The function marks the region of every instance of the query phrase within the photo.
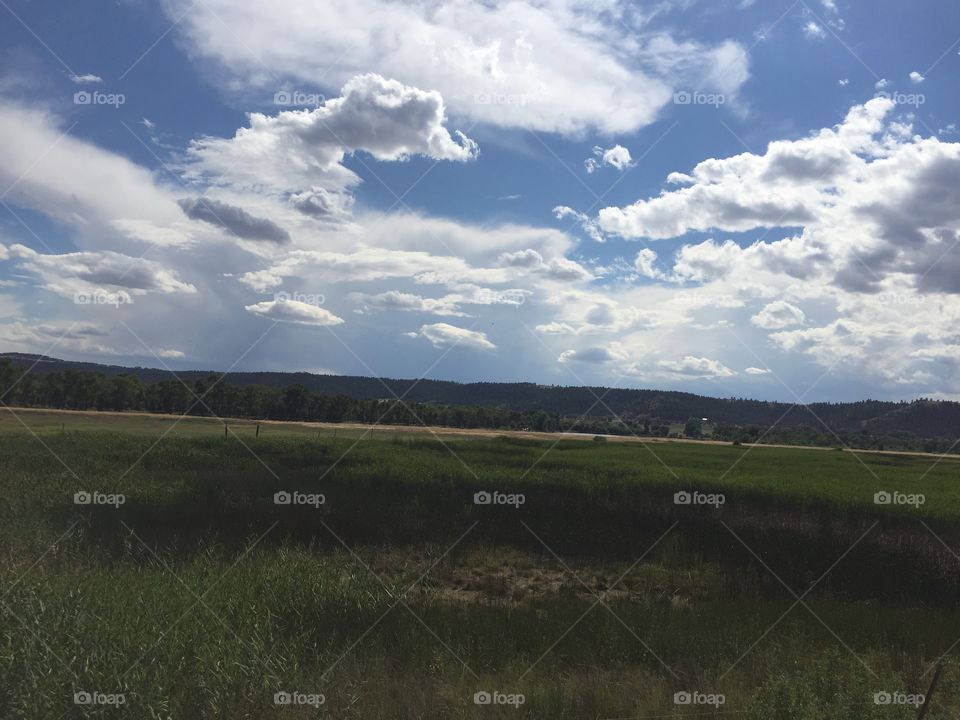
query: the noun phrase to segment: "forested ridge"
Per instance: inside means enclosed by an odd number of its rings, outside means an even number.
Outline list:
[[[737,441],[937,451],[947,451],[960,434],[960,403],[941,401],[892,402],[868,400],[849,403],[817,403],[805,406],[738,398],[716,398],[675,391],[549,386],[526,383],[460,383],[432,380],[404,380],[302,373],[178,371],[81,363],[23,354],[0,354],[0,390],[5,404],[70,409],[138,411],[262,419],[428,425],[492,429],[568,430],[591,433],[664,436],[671,433],[671,425],[684,424],[684,435],[696,437],[705,429],[700,419],[709,418],[708,429],[713,438]]]

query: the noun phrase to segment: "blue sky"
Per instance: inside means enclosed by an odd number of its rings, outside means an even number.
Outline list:
[[[255,7],[229,0],[118,2],[90,7],[4,0],[0,30],[0,347],[76,359],[177,368],[306,370],[389,376],[674,388],[715,395],[814,400],[960,396],[959,250],[960,193],[960,6],[948,2],[724,1],[481,3],[286,0]]]

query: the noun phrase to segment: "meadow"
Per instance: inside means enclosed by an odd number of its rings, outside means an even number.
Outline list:
[[[960,632],[960,492],[957,460],[917,456],[691,443],[646,444],[563,439],[446,436],[286,425],[233,424],[227,432],[213,420],[20,411],[0,417],[0,718],[584,718],[745,718],[752,720],[915,718],[939,661],[944,678],[931,698],[927,719],[954,717],[960,712],[960,665],[953,658]]]

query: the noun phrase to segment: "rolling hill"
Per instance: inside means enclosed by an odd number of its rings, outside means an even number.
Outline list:
[[[925,399],[898,402],[867,400],[845,403],[816,403],[805,405],[737,398],[717,398],[675,391],[541,385],[532,383],[460,383],[450,381],[376,378],[360,376],[323,375],[304,372],[230,372],[225,377],[229,383],[239,386],[257,385],[276,388],[300,385],[321,395],[341,395],[360,400],[402,397],[408,402],[497,407],[520,411],[541,411],[568,417],[649,417],[681,422],[691,417],[706,417],[716,424],[767,427],[807,426],[823,431],[861,431],[881,434],[907,432],[923,437],[960,437],[960,403]],[[108,377],[132,375],[147,383],[179,378],[188,383],[220,376],[219,372],[198,370],[171,372],[163,369],[78,362],[21,353],[0,353],[0,357],[20,366],[33,366],[32,372],[96,372]]]

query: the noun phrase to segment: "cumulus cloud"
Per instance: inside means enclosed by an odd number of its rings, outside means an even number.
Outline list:
[[[622,350],[615,346],[594,346],[567,350],[559,356],[558,360],[563,363],[572,362],[595,364],[603,364],[621,361],[626,357]]]
[[[879,98],[852,109],[840,123],[794,140],[775,141],[759,152],[709,159],[670,175],[662,194],[594,217],[559,207],[558,215],[602,240],[605,234],[671,242],[600,260],[559,228],[453,221],[407,212],[381,213],[352,203],[358,178],[346,167],[377,156],[399,162],[424,148],[438,156],[448,152],[422,132],[414,140],[392,144],[376,133],[370,151],[322,134],[313,110],[291,111],[241,129],[222,155],[201,152],[214,141],[203,137],[188,154],[184,179],[230,208],[247,213],[242,232],[266,217],[291,240],[237,243],[222,224],[187,217],[177,202],[183,190],[127,160],[68,135],[57,141],[66,126],[44,113],[0,106],[0,131],[23,142],[0,145],[0,176],[8,185],[23,176],[10,200],[50,217],[83,250],[56,256],[0,246],[11,268],[64,296],[91,286],[116,292],[163,294],[163,301],[125,307],[123,318],[171,358],[184,348],[198,367],[226,353],[239,355],[265,328],[264,318],[311,327],[344,322],[323,308],[266,301],[252,295],[284,287],[339,298],[350,308],[351,345],[362,355],[430,352],[430,346],[448,347],[462,337],[466,348],[493,350],[493,339],[447,323],[426,324],[412,334],[428,342],[406,343],[400,331],[434,320],[476,315],[496,331],[497,354],[482,355],[493,373],[505,374],[531,341],[525,327],[534,327],[544,342],[555,344],[541,366],[530,365],[530,379],[552,381],[558,354],[593,383],[628,373],[638,382],[669,380],[699,391],[715,379],[734,378],[724,389],[757,382],[765,367],[744,369],[725,327],[735,327],[748,344],[783,355],[776,362],[786,370],[847,359],[836,370],[918,393],[943,387],[960,375],[956,329],[960,323],[960,254],[952,251],[960,236],[958,145],[917,135],[891,101]],[[11,310],[0,337],[17,348],[43,351],[69,323],[44,319],[60,312],[87,318],[89,311],[47,299]],[[395,94],[376,83],[362,87],[372,105],[370,127],[392,129],[377,102],[415,105],[433,119],[416,127],[436,127],[436,105],[406,84]],[[106,311],[102,327],[66,338],[63,346],[79,353],[115,353],[128,334],[112,331]],[[291,341],[257,360],[310,368],[315,348]],[[443,113],[441,126],[454,146],[469,152]],[[217,180],[218,162],[237,158],[238,167]],[[135,262],[154,241],[149,264]],[[410,127],[402,109],[395,122]]]
[[[649,248],[643,248],[637,254],[634,261],[634,266],[639,274],[645,277],[653,279],[663,279],[664,273],[654,264],[657,262],[658,256],[656,252]]]
[[[352,194],[328,190],[322,187],[313,187],[290,197],[290,204],[301,213],[320,221],[337,225],[347,221],[351,214],[351,210],[354,200]]]
[[[806,317],[802,310],[789,302],[779,300],[768,304],[759,312],[751,318],[751,324],[764,329],[774,329],[779,330],[790,326],[804,324]]]
[[[593,157],[589,158],[584,161],[585,168],[588,173],[592,173],[604,166],[610,166],[622,171],[633,165],[629,150],[618,144],[606,149],[599,146],[594,147],[593,152]]]
[[[667,239],[695,231],[716,230],[742,232],[759,228],[803,228],[797,236],[743,247],[730,240],[686,245],[678,252],[674,270],[677,277],[706,282],[725,275],[738,265],[783,272],[799,279],[827,275],[846,290],[876,290],[882,277],[906,271],[927,287],[960,290],[960,285],[949,280],[952,259],[938,261],[960,227],[958,179],[960,175],[960,145],[916,136],[897,123],[886,120],[895,103],[880,97],[851,109],[842,123],[796,141],[772,141],[763,155],[748,153],[698,163],[683,187],[623,208],[612,207],[601,210],[597,219],[602,230],[629,238]],[[929,272],[935,265],[941,272]]]
[[[769,369],[761,368],[752,366],[746,368],[745,371],[747,374],[757,376],[771,373]]]
[[[540,253],[532,249],[527,249],[518,251],[503,253],[498,257],[498,264],[507,267],[514,267],[534,270],[541,268],[544,264],[543,258]]]
[[[485,273],[475,270],[462,258],[437,255],[422,251],[396,250],[381,248],[365,248],[346,253],[306,250],[292,250],[269,268],[245,273],[240,277],[243,283],[260,292],[267,291],[280,285],[284,278],[296,277],[333,282],[367,281],[384,280],[394,278],[422,278],[424,282],[447,280],[452,282],[484,278]],[[500,280],[505,281],[508,275],[501,273]]]
[[[527,249],[519,251],[504,253],[499,256],[497,262],[499,266],[522,269],[538,276],[557,281],[584,281],[594,279],[593,274],[579,263],[566,257],[560,256],[545,260],[541,254],[535,250]]]
[[[311,304],[295,300],[272,300],[244,306],[247,312],[276,321],[311,326],[335,326],[344,323],[342,319],[324,308]]]
[[[182,199],[177,202],[187,217],[217,226],[234,236],[245,240],[264,241],[280,244],[290,242],[290,234],[271,220],[253,216],[241,208],[212,198],[198,197],[191,199]]]
[[[238,83],[262,87],[274,79],[263,74],[263,67],[301,83],[315,83],[319,77],[340,83],[359,68],[397,77],[407,83],[440,91],[458,117],[495,125],[574,134],[593,127],[609,133],[633,131],[653,121],[678,87],[696,87],[733,96],[749,75],[746,48],[734,41],[710,43],[674,39],[667,31],[646,29],[651,16],[667,9],[663,6],[647,9],[624,0],[596,4],[575,2],[520,3],[473,0],[446,4],[398,3],[387,0],[335,0],[318,5],[307,0],[279,0],[269,5],[239,5],[229,0],[208,0],[209,12],[187,12],[190,0],[165,0],[164,7],[194,55],[217,62],[223,75]]]
[[[736,373],[717,360],[689,355],[676,360],[661,360],[656,363],[657,367],[679,376],[686,376],[706,378],[729,377]]]
[[[110,251],[92,251],[55,254],[42,254],[23,245],[15,244],[9,248],[9,256],[23,270],[37,277],[43,287],[64,297],[72,298],[79,294],[91,294],[101,290],[123,291],[126,303],[131,295],[184,293],[191,294],[197,292],[194,286],[179,279],[175,272],[154,261],[133,257]]]
[[[456,302],[448,298],[429,298],[414,294],[392,290],[376,294],[355,293],[350,297],[360,304],[364,312],[397,310],[415,312],[421,312],[438,315],[455,316],[463,317],[467,314],[462,312]]]
[[[920,84],[925,81],[925,77],[920,73],[916,71],[912,71],[909,75],[909,79],[912,84]]]
[[[477,144],[458,131],[451,134],[445,126],[445,105],[439,92],[422,90],[373,73],[352,77],[343,87],[340,95],[313,109],[287,110],[272,116],[256,113],[249,114],[249,126],[239,129],[232,138],[206,137],[193,141],[188,152],[189,161],[184,169],[186,177],[248,190],[301,193],[296,201],[304,208],[315,211],[331,200],[331,196],[322,197],[315,187],[337,193],[358,183],[359,177],[341,163],[347,154],[364,152],[380,161],[401,161],[417,154],[437,160],[467,161],[477,156]]]
[[[445,348],[454,346],[480,350],[492,350],[496,348],[495,344],[488,339],[485,333],[461,328],[445,323],[437,323],[422,325],[418,334],[428,340],[437,348]]]
[[[574,334],[576,329],[566,323],[558,322],[554,321],[549,323],[540,324],[536,326],[535,330],[540,333],[548,335],[557,335]]]
[[[424,297],[420,295],[393,290],[375,294],[352,293],[350,298],[359,303],[363,312],[395,310],[413,312],[420,312],[443,316],[454,316],[465,317],[469,315],[461,309],[463,305],[509,305],[518,306],[523,304],[530,291],[518,289],[497,290],[468,284],[457,284],[458,291],[439,298]]]

